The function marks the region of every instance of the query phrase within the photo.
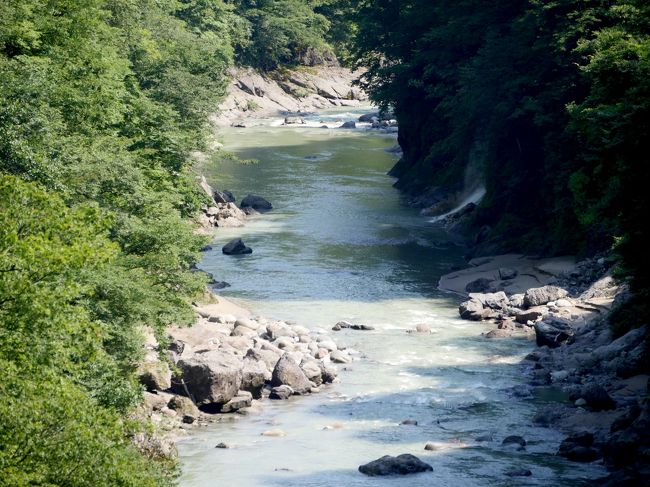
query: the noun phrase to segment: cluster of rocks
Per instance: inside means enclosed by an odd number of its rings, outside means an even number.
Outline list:
[[[562,273],[549,281],[557,283],[527,289],[522,293],[508,294],[508,283],[522,277],[516,268],[499,268],[497,279],[480,278],[468,283],[465,288],[469,298],[459,305],[460,318],[477,321],[494,321],[499,327],[485,334],[489,338],[501,338],[511,336],[518,331],[535,336],[536,341],[539,346],[557,347],[563,343],[573,341],[576,324],[608,312],[614,302],[615,296],[626,294],[626,286],[617,284],[608,270],[596,260],[592,259],[578,264],[566,273]],[[495,289],[495,281],[503,291],[487,292]],[[589,285],[585,284],[588,280],[592,280]]]
[[[370,123],[371,129],[385,129],[396,128],[398,125],[395,115],[392,111],[383,110],[383,111],[376,112],[363,115],[359,117],[358,121],[362,123]]]
[[[558,387],[566,394],[567,400],[540,410],[534,419],[535,424],[564,430],[568,435],[559,448],[558,454],[572,461],[583,462],[601,461],[614,472],[599,485],[617,486],[622,485],[645,485],[650,479],[650,404],[648,400],[649,380],[647,331],[645,327],[633,329],[622,336],[614,339],[606,316],[595,316],[580,323],[569,323],[572,333],[570,339],[558,346],[543,345],[526,357],[531,385],[539,388]]]
[[[232,81],[226,98],[219,108],[219,113],[212,116],[211,120],[218,125],[223,126],[227,125],[246,126],[248,117],[259,117],[281,113],[297,113],[340,106],[358,106],[362,101],[367,100],[367,95],[353,84],[354,79],[358,77],[358,73],[354,73],[347,69],[328,63],[328,65],[309,70],[299,70],[280,73],[261,73],[249,68],[238,68],[231,71]]]
[[[227,315],[216,316],[200,310],[198,321],[192,328],[174,328],[170,330],[169,344],[165,353],[167,360],[160,360],[160,346],[153,342],[150,360],[141,366],[139,376],[146,389],[146,403],[150,412],[174,418],[185,424],[190,424],[216,413],[245,413],[255,406],[255,400],[266,398],[275,399],[287,399],[294,395],[302,395],[318,392],[323,385],[335,381],[337,374],[336,363],[350,363],[356,351],[340,348],[324,330],[311,331],[304,327],[280,321],[271,321],[261,318],[237,318]]]
[[[243,198],[239,206],[237,206],[235,197],[232,192],[225,190],[216,190],[209,185],[204,176],[201,176],[200,185],[210,199],[209,204],[202,207],[200,215],[198,219],[199,231],[205,233],[209,233],[216,227],[239,227],[244,226],[247,216],[268,211],[273,208],[272,204],[264,198],[254,194],[250,194]]]
[[[629,295],[626,285],[617,283],[608,271],[606,258],[598,257],[581,262],[572,270],[558,277],[556,284],[528,289],[525,293],[509,295],[502,291],[493,293],[469,293],[469,299],[458,307],[462,317],[471,320],[494,320],[499,328],[488,333],[488,337],[511,336],[509,330],[521,327],[534,335],[538,348],[525,358],[530,384],[534,388],[561,388],[567,399],[541,409],[533,420],[536,425],[559,429],[568,435],[558,447],[558,455],[577,462],[602,462],[613,472],[598,485],[646,485],[650,479],[650,403],[647,398],[650,388],[648,360],[648,333],[645,326],[631,330],[619,337],[614,336],[609,321],[610,311],[624,304]],[[489,286],[490,282],[472,282],[470,287],[474,289]],[[643,317],[638,317],[639,323],[643,323]]]

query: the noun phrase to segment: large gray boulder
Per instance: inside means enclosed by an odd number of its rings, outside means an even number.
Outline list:
[[[303,394],[309,392],[311,385],[305,374],[296,362],[287,354],[284,354],[280,359],[273,370],[271,384],[274,387],[285,385],[290,386],[296,394]]]
[[[288,116],[290,117],[285,117],[284,122],[285,126],[286,125],[305,124],[306,123],[303,117],[295,116]]]
[[[251,248],[247,247],[244,243],[241,238],[237,238],[232,240],[222,247],[222,252],[227,255],[237,255],[250,254],[253,252]]]
[[[379,120],[379,113],[377,112],[373,112],[375,113],[370,113],[361,115],[358,120],[360,122],[365,122],[370,123],[374,121],[373,119]]]
[[[187,358],[183,358],[178,361],[177,366],[181,372],[181,376],[175,388],[181,393],[189,393],[198,406],[206,406],[217,407],[230,401],[238,392],[242,384],[243,375],[242,371],[243,365],[242,361],[233,355],[218,350],[214,350]]]
[[[252,194],[248,194],[242,201],[240,205],[241,208],[251,208],[261,212],[271,210],[273,207],[271,203],[263,197]]]
[[[300,363],[300,367],[307,378],[317,386],[321,385],[323,383],[321,365],[315,360],[310,358],[306,358]]]
[[[196,419],[201,415],[196,405],[189,398],[182,396],[174,396],[168,401],[167,405],[169,408],[177,412],[180,417],[190,416]]]
[[[486,310],[483,305],[478,299],[473,298],[461,303],[459,306],[459,313],[461,318],[466,320],[479,321],[493,317],[494,313],[492,310]]]
[[[281,356],[281,351],[278,349],[272,351],[271,347],[276,348],[271,344],[267,342],[263,342],[262,346],[267,348],[255,349],[249,349],[247,352],[246,357],[256,361],[260,361],[264,363],[269,371],[272,371],[275,367]]]
[[[469,296],[470,299],[460,304],[459,311],[461,318],[469,320],[477,321],[494,318],[498,317],[500,313],[507,312],[510,304],[508,297],[504,292],[499,292],[495,293],[470,293]]]
[[[490,293],[470,293],[469,295],[470,299],[475,299],[482,303],[483,307],[499,311],[507,311],[510,301],[505,292],[501,291],[500,292]]]
[[[433,469],[430,465],[422,461],[413,455],[409,454],[403,454],[396,457],[387,455],[359,467],[359,471],[364,474],[370,476],[378,476],[401,475],[413,474],[423,472],[432,471]]]
[[[534,326],[536,337],[536,342],[538,346],[547,346],[551,348],[555,348],[558,347],[574,335],[574,330],[569,324],[559,320],[553,319],[535,323]]]
[[[271,380],[271,374],[264,361],[255,359],[254,356],[247,354],[243,361],[242,375],[243,373],[241,389],[250,392],[255,399],[259,399],[262,394],[262,390],[266,382]]]
[[[531,307],[543,305],[556,300],[566,297],[569,293],[567,291],[557,286],[548,285],[537,288],[531,288],[526,291],[524,298],[524,305],[527,307]]]
[[[221,407],[221,413],[229,413],[237,411],[251,406],[253,397],[251,393],[247,391],[239,391],[236,396],[229,401]]]

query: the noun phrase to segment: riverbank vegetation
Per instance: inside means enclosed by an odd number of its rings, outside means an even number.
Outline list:
[[[644,254],[650,243],[644,214],[648,204],[648,124],[650,120],[650,6],[642,0],[578,1],[511,0],[506,2],[393,0],[4,0],[0,5],[0,361],[6,377],[0,387],[0,477],[5,485],[165,485],[174,483],[174,462],[136,449],[130,439],[147,429],[130,415],[142,398],[134,373],[143,352],[141,327],[152,327],[162,342],[166,326],[193,322],[191,301],[204,290],[205,277],[192,271],[205,240],[194,233],[191,221],[205,200],[192,171],[192,153],[210,147],[207,119],[227,90],[229,68],[238,63],[268,71],[328,56],[331,51],[369,69],[361,82],[377,103],[396,108],[404,157],[396,169],[402,187],[415,194],[433,186],[460,186],[469,160],[478,158],[488,193],[473,217],[475,226],[491,228],[488,239],[505,248],[551,253],[600,250],[613,246],[621,256],[621,269],[632,275],[642,303],[649,302],[650,268]]]
[[[441,187],[450,192],[462,191],[470,166],[485,185],[488,192],[471,217],[471,226],[479,231],[478,252],[520,251],[547,254],[576,253],[591,254],[613,248],[619,259],[619,271],[634,278],[633,284],[641,302],[649,302],[650,270],[646,253],[650,245],[649,225],[645,224],[650,176],[646,156],[649,150],[650,106],[650,5],[643,0],[559,1],[515,0],[506,2],[398,0],[361,1],[355,16],[359,32],[352,46],[357,65],[369,68],[361,82],[376,103],[395,108],[404,156],[393,172],[399,179],[398,186],[416,197]]]
[[[134,447],[130,438],[146,432],[143,425],[129,417],[143,395],[134,373],[143,353],[142,326],[153,327],[161,341],[168,324],[190,324],[195,318],[190,302],[205,289],[205,277],[192,271],[205,240],[195,235],[190,222],[204,199],[191,170],[191,152],[206,149],[208,142],[207,114],[214,111],[228,84],[228,70],[237,59],[264,68],[294,62],[306,48],[324,46],[327,23],[308,2],[223,2],[219,0],[10,0],[0,3],[0,362],[6,375],[0,388],[0,475],[3,485],[137,486],[172,484],[175,475],[173,463],[152,453],[145,455]]]

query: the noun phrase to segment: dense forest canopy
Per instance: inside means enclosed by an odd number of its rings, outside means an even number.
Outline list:
[[[328,21],[313,10],[324,3],[292,0],[255,2],[210,0],[8,0],[0,3],[0,357],[6,376],[1,389],[0,476],[4,485],[164,485],[174,480],[169,462],[150,462],[135,450],[128,439],[143,428],[136,422],[125,422],[124,415],[140,402],[142,390],[133,373],[143,353],[141,326],[151,326],[163,342],[168,324],[190,324],[195,318],[189,303],[204,290],[205,277],[192,271],[205,240],[195,235],[190,221],[205,200],[191,170],[191,152],[206,149],[209,133],[207,114],[215,110],[228,84],[227,70],[237,62],[267,69],[297,62],[307,49],[325,49]]]
[[[645,253],[650,246],[645,213],[648,207],[650,98],[650,4],[643,0],[546,1],[518,0],[495,2],[436,0],[381,0],[360,2],[357,14],[358,34],[352,48],[357,65],[369,68],[361,82],[378,104],[395,107],[404,156],[392,173],[399,177],[398,185],[415,196],[434,189],[461,190],[469,166],[475,166],[488,192],[473,216],[475,228],[484,228],[478,248],[482,252],[519,251],[550,253],[574,252],[591,253],[614,248],[622,257],[620,269],[633,276],[638,292],[650,288],[650,274]]]
[[[226,92],[229,69],[238,63],[269,71],[302,63],[317,53],[335,52],[340,58],[368,69],[361,82],[378,104],[395,108],[404,156],[394,171],[404,189],[416,195],[433,187],[459,188],[471,160],[488,191],[473,218],[476,226],[491,228],[486,240],[493,248],[542,252],[595,251],[615,246],[625,271],[634,275],[639,298],[647,303],[650,275],[644,253],[650,246],[646,221],[650,109],[650,4],[643,0],[508,0],[500,2],[433,0],[2,0],[0,8],[0,361],[6,377],[0,388],[0,477],[5,485],[168,485],[175,481],[172,463],[137,451],[129,440],[145,426],[126,419],[142,397],[134,372],[142,353],[141,326],[148,325],[164,340],[166,326],[193,322],[192,300],[204,290],[205,278],[192,271],[205,240],[195,235],[191,221],[205,200],[192,171],[192,152],[209,147],[208,117]]]

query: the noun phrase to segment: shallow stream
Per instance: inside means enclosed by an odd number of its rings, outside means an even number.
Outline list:
[[[207,176],[213,186],[233,191],[239,200],[249,192],[264,196],[274,204],[274,211],[252,219],[244,229],[218,229],[213,251],[207,252],[201,267],[233,285],[220,293],[266,317],[291,320],[308,327],[330,329],[340,319],[373,326],[377,330],[332,332],[336,340],[362,353],[353,364],[339,367],[341,382],[325,388],[320,394],[283,401],[266,401],[261,414],[221,416],[219,422],[195,432],[178,444],[183,473],[181,487],[234,486],[336,487],[397,486],[464,486],[583,485],[584,480],[603,474],[598,468],[569,463],[554,455],[562,436],[553,430],[532,426],[531,418],[541,399],[516,397],[526,395],[521,360],[535,345],[526,339],[489,340],[479,336],[491,326],[458,319],[458,298],[436,291],[437,279],[454,265],[462,263],[462,249],[454,246],[449,237],[404,203],[386,173],[397,159],[385,150],[396,144],[395,135],[361,129],[349,130],[319,127],[355,119],[367,110],[328,112],[308,117],[308,126],[279,126],[278,120],[262,120],[259,125],[243,129],[229,128],[222,133],[224,145],[242,159],[259,161],[248,165],[228,160],[208,169]],[[356,471],[358,466],[385,455],[412,453],[433,466],[433,472],[402,478],[368,478]],[[220,247],[233,237],[241,237],[255,252],[248,257],[223,256]],[[504,436],[521,434],[528,442],[525,452],[500,446]],[[513,467],[531,469],[531,477],[507,477],[504,472]],[[406,333],[420,323],[431,326],[431,334]],[[285,437],[260,436],[268,429],[282,429]],[[437,451],[424,451],[427,441],[438,445]],[[220,441],[233,445],[231,449],[214,448]],[[417,426],[399,424],[408,418],[418,421]]]

